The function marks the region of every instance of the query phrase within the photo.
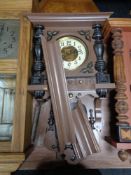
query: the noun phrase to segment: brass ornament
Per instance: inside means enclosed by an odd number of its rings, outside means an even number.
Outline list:
[[[121,149],[118,153],[118,157],[119,157],[121,161],[126,161],[128,158],[128,152],[127,151],[122,149],[122,151]]]

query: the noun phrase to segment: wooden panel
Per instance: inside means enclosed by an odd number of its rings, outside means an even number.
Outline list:
[[[53,45],[55,49],[55,47],[51,42],[49,46],[48,47],[46,39],[43,36],[42,40],[42,44],[43,50],[45,57],[45,61],[47,72],[50,89],[52,104],[53,104],[53,108],[57,130],[58,138],[59,142],[60,152],[64,153],[65,145],[68,143],[74,143],[75,138],[73,134],[74,134],[74,129],[75,128],[71,127],[71,123],[73,123],[71,112],[71,109],[69,105],[68,99],[67,88],[66,79],[62,65],[62,61],[53,58],[58,58],[58,56],[56,52],[53,53],[52,51]],[[66,118],[64,117],[65,115],[66,113]],[[58,75],[61,75],[59,78]]]
[[[1,172],[1,175],[9,175],[11,174],[7,172],[3,173],[5,172]]]
[[[85,159],[80,163],[86,168],[111,168],[130,168],[131,166],[130,160],[131,156],[129,154],[129,159],[125,161],[124,162],[119,159],[118,155],[119,147],[117,150],[116,148],[105,141],[105,136],[109,135],[110,131],[110,127],[106,124],[110,121],[109,103],[108,99],[102,99],[102,104],[101,108],[102,114],[102,129],[100,133],[96,131],[95,131],[98,137],[97,138],[100,145],[101,151],[100,153],[94,154],[87,156],[87,159]],[[37,169],[55,168],[57,167],[58,168],[62,165],[63,168],[64,166],[65,165],[61,163],[63,162],[59,160],[59,158],[56,160],[55,154],[51,151],[50,151],[43,147],[38,147],[33,150],[33,151],[25,161],[20,168],[20,170]],[[65,166],[67,169],[67,164]],[[70,164],[69,167],[70,168],[71,168]]]
[[[12,172],[16,170],[20,165],[25,158],[24,154],[18,154],[4,153],[0,153],[0,175],[3,174],[3,175],[10,174],[9,172]]]
[[[16,162],[12,163],[14,162],[10,163],[9,162],[5,163],[0,163],[0,175],[2,171],[3,172],[6,172],[4,173],[8,172],[12,172],[19,168],[20,164],[21,163]]]
[[[30,30],[31,28],[30,23],[26,18],[22,17],[21,20],[20,42],[20,49],[18,63],[17,71],[16,90],[15,113],[14,122],[14,126],[12,142],[12,151],[17,152],[21,152],[24,150],[25,142],[25,136],[26,138],[25,131],[26,127],[27,127],[29,132],[30,132],[30,126],[31,122],[29,123],[31,115],[27,111],[27,101],[28,101],[27,97],[27,93],[28,75],[28,71],[30,55]],[[33,105],[32,104],[28,102],[28,105],[31,105]],[[28,109],[32,109],[29,106],[28,107]],[[26,118],[28,122],[27,124],[26,122]],[[26,125],[28,124],[28,128]]]
[[[0,142],[0,152],[10,152],[11,150],[11,142]]]
[[[39,10],[39,12],[45,12],[50,13],[55,12],[53,13],[68,12],[74,13],[81,12],[83,13],[88,12],[95,12],[99,11],[97,7],[93,1],[94,0],[76,0],[78,1],[74,0],[45,0],[41,1],[38,5],[38,2],[35,6],[37,11]]]
[[[128,120],[128,121],[131,126],[131,86],[130,88],[131,84],[131,59],[129,54],[131,47],[131,39],[130,41],[131,36],[131,32],[123,32],[123,39],[122,37],[124,44],[123,49],[124,65],[125,71],[126,81],[125,86],[126,84],[126,92],[125,92],[128,98],[127,97],[127,102],[129,107],[128,111],[126,115],[129,117]],[[130,23],[131,25],[131,22]]]
[[[128,19],[122,18],[110,18],[108,21],[108,22],[112,28],[115,27],[122,27],[127,28],[131,27],[131,19],[127,18]]]
[[[35,147],[32,152],[25,161],[20,168],[20,170],[25,170],[25,169],[27,170],[32,169],[47,168],[51,168],[50,166],[46,166],[47,163],[54,162],[56,161],[56,153],[53,151],[51,151],[44,147],[42,147],[38,146],[40,147]],[[45,166],[42,165],[46,164],[45,165]]]
[[[124,142],[130,142],[130,130],[124,130],[129,127],[128,126],[128,125],[121,125],[124,123],[130,124],[129,125],[130,128],[131,122],[131,115],[130,117],[131,111],[131,107],[130,109],[131,103],[131,79],[130,77],[131,73],[130,64],[131,66],[130,54],[131,44],[130,40],[131,34],[131,19],[114,18],[116,19],[111,19],[107,20],[105,24],[104,31],[105,40],[107,40],[111,35],[111,31],[113,34],[112,38],[113,37],[114,39],[112,43],[112,44],[114,51],[114,76],[116,87],[116,91],[120,93],[114,98],[121,102],[121,104],[117,103],[116,104],[117,113],[115,117],[117,118],[117,126],[119,131],[121,130],[123,135],[122,136],[120,131],[119,134],[119,141]],[[110,137],[108,137],[108,142],[114,146],[119,149],[123,149],[127,150],[131,148],[131,144],[129,143],[119,143],[118,141],[114,140]],[[124,113],[122,110],[124,110],[125,109]],[[122,105],[122,106],[119,105],[123,104]],[[122,128],[126,127],[125,128],[125,129]],[[118,110],[120,109],[121,111]]]
[[[14,153],[16,154],[12,153],[0,153],[0,162],[7,162],[5,163],[12,162],[20,162],[25,159],[25,155],[22,153]]]
[[[0,175],[9,175],[9,174],[17,169],[21,163],[25,158],[24,154],[10,154],[9,152],[13,151],[16,152],[22,152],[24,148],[25,141],[29,135],[25,133],[25,128],[29,128],[31,127],[25,125],[28,123],[31,123],[29,117],[27,118],[27,122],[26,124],[26,122],[25,118],[26,114],[30,117],[30,106],[27,107],[28,108],[27,113],[26,112],[26,108],[28,98],[27,95],[27,86],[29,58],[30,28],[30,23],[26,20],[21,17],[21,13],[26,12],[30,12],[32,9],[32,1],[34,0],[3,0],[5,1],[0,1],[0,18],[3,19],[17,19],[22,18],[21,21],[21,36],[20,51],[19,58],[18,60],[0,60],[0,73],[13,73],[17,74],[17,81],[16,90],[17,88],[16,97],[16,102],[15,111],[14,124],[13,137],[12,144],[12,146],[10,142],[1,142],[0,145],[0,151],[4,152],[8,152],[7,154],[5,153],[6,154],[1,153],[0,156]],[[17,66],[17,61],[19,65]],[[29,100],[29,104],[31,104],[30,102]],[[30,96],[29,99],[31,99]]]
[[[6,0],[2,1],[2,0],[0,2],[0,10],[9,11],[10,10],[15,11],[15,10],[20,12],[21,11],[31,11],[32,7],[32,0],[25,0],[19,1],[21,0],[17,1],[19,0]]]
[[[58,30],[58,26],[61,27],[69,27],[73,29],[74,29],[74,25],[81,28],[82,27],[83,29],[90,25],[96,24],[96,22],[103,25],[104,22],[105,24],[105,20],[109,18],[112,13],[108,12],[102,12],[100,13],[78,13],[74,15],[73,13],[61,13],[63,14],[55,13],[53,15],[53,13],[49,15],[49,13],[32,13],[27,16],[30,21],[35,25],[40,24],[45,26],[43,27],[48,27],[50,30],[50,27],[57,27]],[[45,15],[42,15],[43,14]]]
[[[46,85],[29,85],[28,87],[28,91],[33,92],[31,91],[40,90],[48,91],[48,85],[44,84]]]
[[[18,10],[18,12],[14,11],[5,11],[1,10],[0,13],[0,18],[3,19],[1,18],[6,19],[20,19],[18,18],[22,15],[21,14]]]
[[[127,32],[131,31],[131,19],[127,18],[128,19],[124,18],[111,18],[107,20],[104,26],[103,31],[104,35],[104,39],[107,40],[110,35],[111,30],[114,28],[120,28],[118,27],[123,28],[124,31],[129,31]]]
[[[17,60],[13,60],[7,59],[5,60],[0,60],[0,73],[16,73],[17,64]]]

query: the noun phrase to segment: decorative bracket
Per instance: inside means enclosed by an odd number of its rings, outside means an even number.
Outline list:
[[[78,32],[79,34],[84,36],[86,40],[91,41],[91,35],[90,31],[86,31],[82,30]]]
[[[60,32],[56,31],[48,31],[47,34],[47,41],[50,41],[53,37],[54,36],[58,34]]]

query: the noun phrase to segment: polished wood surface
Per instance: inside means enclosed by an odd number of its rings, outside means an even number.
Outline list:
[[[102,122],[101,120],[102,127],[101,131],[99,131],[95,130],[94,132],[97,138],[97,140],[100,145],[100,147],[102,151],[99,153],[88,156],[85,160],[82,161],[82,164],[87,168],[122,168],[129,168],[130,166],[130,153],[128,158],[123,162],[118,155],[119,149],[123,148],[124,147],[119,147],[121,148],[117,149],[106,141],[104,137],[110,135],[110,124],[109,126],[111,114],[110,113],[109,101],[108,97],[107,99],[101,99],[102,101],[101,108],[102,118]],[[43,147],[36,147],[32,153],[25,162],[21,169],[27,169],[29,166],[31,169],[46,168],[49,166],[45,163],[47,163],[47,159],[45,158],[42,159],[41,154],[46,155],[46,149]],[[51,156],[50,158],[49,156],[48,162],[55,162],[53,161],[57,158]],[[38,18],[36,17],[37,18],[32,18],[33,22]],[[43,166],[41,167],[42,164],[47,166]],[[41,23],[43,22],[41,18]],[[115,87],[114,85],[110,87]],[[58,22],[58,18],[57,21],[55,22]]]
[[[31,128],[28,124],[28,131],[26,130],[26,126],[27,122],[24,121],[27,121],[31,126],[31,114],[32,113],[27,113],[28,109],[31,112],[31,108],[32,104],[28,101],[28,103],[27,104],[27,100],[31,98],[30,96],[31,95],[27,93],[28,73],[28,68],[30,64],[29,62],[30,54],[30,32],[31,28],[30,23],[26,18],[22,17],[21,20],[20,43],[19,47],[20,49],[19,53],[19,57],[17,69],[17,73],[16,88],[17,86],[16,92],[15,111],[14,123],[15,123],[14,127],[12,147],[12,151],[15,152],[20,152],[24,151],[25,147],[29,144],[29,136],[27,140],[26,137],[26,132],[29,133],[31,132],[30,129]],[[26,116],[27,114],[27,118]]]
[[[0,1],[0,10],[5,11],[9,11],[9,10],[21,12],[30,11],[32,10],[32,0],[27,0],[29,1],[25,0],[20,1],[16,0],[11,0],[13,1],[7,0],[3,0],[5,1]]]
[[[124,147],[118,147],[118,149],[117,149],[106,141],[104,136],[108,136],[110,132],[110,127],[108,124],[110,120],[109,103],[108,105],[109,101],[108,99],[102,99],[101,103],[102,121],[102,127],[103,125],[101,132],[99,132],[95,130],[95,134],[97,138],[97,140],[100,145],[101,152],[91,155],[87,156],[87,158],[82,161],[81,164],[86,168],[130,168],[131,164],[130,162],[131,156],[129,153],[128,158],[126,161],[122,162],[118,156],[119,149],[120,150],[126,148]],[[58,168],[66,164],[64,163],[66,162],[61,161],[56,155],[53,151],[50,151],[46,148],[42,146],[35,146],[32,152],[24,162],[25,163],[21,165],[20,170],[22,170],[35,169],[33,170],[39,169]]]
[[[59,46],[57,42],[56,43],[57,37],[55,40],[53,39],[49,41],[51,42],[47,41],[43,36],[42,38],[42,43],[44,55],[44,59],[45,61],[48,78],[53,108],[58,138],[59,143],[60,153],[65,154],[65,158],[68,162],[69,161],[71,156],[65,148],[68,143],[72,143],[72,145],[75,145],[75,150],[78,154],[79,155],[76,161],[78,161],[84,158],[89,154],[99,152],[99,147],[95,138],[88,120],[87,119],[85,112],[80,104],[77,106],[76,110],[72,111],[69,102],[67,84],[65,74],[64,72],[62,59],[59,59],[61,53],[60,52]]]
[[[114,78],[116,86],[116,92],[117,92],[115,97],[116,101],[115,105],[115,109],[117,113],[117,115],[116,117],[118,121],[118,124],[122,124],[124,121],[126,124],[126,120],[128,119],[128,116],[126,114],[128,111],[128,105],[127,101],[126,101],[128,97],[127,96],[125,93],[126,89],[126,87],[125,83],[127,82],[125,74],[124,58],[123,55],[123,44],[122,37],[123,33],[121,29],[117,28],[116,28],[112,30],[113,35],[112,36],[113,39],[112,44],[114,56]]]
[[[125,93],[127,97],[127,101],[129,105],[127,106],[129,106],[127,114],[129,117],[127,121],[131,124],[130,109],[131,102],[130,93],[130,70],[129,65],[131,64],[130,61],[130,47],[131,49],[130,38],[129,40],[131,33],[131,19],[126,19],[118,18],[112,19],[114,18],[107,20],[105,24],[104,33],[105,38],[107,38],[107,36],[110,36],[110,32],[115,29],[121,30],[121,39],[123,43],[123,45],[121,51],[123,61],[122,66],[122,73],[124,70],[125,78],[125,82],[126,88]],[[120,76],[119,74],[119,78],[122,78],[121,74]]]
[[[122,127],[118,122],[119,132],[123,132],[122,133],[124,138],[125,136],[125,141],[121,138],[121,133],[119,135],[121,141],[126,143],[120,143],[117,141],[112,140],[114,139],[109,140],[111,141],[110,143],[120,149],[120,148],[123,149],[127,150],[131,148],[131,144],[126,142],[130,142],[130,129],[128,131],[128,124],[130,128],[131,122],[131,116],[130,118],[131,109],[130,107],[131,105],[130,83],[130,63],[131,65],[130,58],[130,49],[131,47],[129,37],[130,39],[131,27],[131,19],[121,19],[123,18],[113,19],[113,18],[106,21],[104,31],[105,39],[106,41],[109,36],[111,36],[110,33],[112,30],[114,39],[113,43],[114,55],[114,77],[116,84],[116,89],[118,94],[116,94],[116,99],[121,102],[116,106],[117,110],[118,108],[116,116],[118,120],[121,124],[123,123],[127,123],[127,127],[126,125],[124,129],[124,124]]]
[[[30,139],[28,139],[30,135],[30,130],[28,133],[28,125],[30,129],[31,121],[31,112],[32,96],[26,91],[32,91],[37,87],[28,87],[27,84],[28,75],[29,68],[27,64],[31,65],[30,64],[28,58],[29,58],[28,45],[27,48],[20,60],[21,63],[24,68],[16,71],[17,64],[9,63],[11,64],[2,63],[4,67],[0,64],[1,73],[5,73],[4,65],[7,68],[8,73],[15,72],[17,71],[18,75],[18,82],[19,90],[17,94],[20,100],[17,100],[17,106],[16,113],[21,116],[19,120],[16,116],[14,122],[16,123],[18,122],[17,130],[18,128],[18,133],[14,133],[15,139],[12,146],[12,151],[21,151],[29,145]],[[118,154],[118,150],[125,149],[126,145],[130,148],[129,144],[125,145],[119,144],[117,149],[105,141],[105,136],[109,135],[110,131],[109,123],[110,121],[110,113],[109,108],[108,99],[103,99],[101,107],[102,115],[102,123],[103,127],[100,133],[95,130],[95,134],[98,135],[98,141],[100,145],[102,152],[97,154],[88,156],[82,163],[86,168],[130,168],[131,166],[130,159],[131,161],[131,157],[130,153],[127,160],[123,162],[119,158]],[[39,2],[39,0],[34,0],[35,7],[34,10],[38,12],[45,12],[49,13],[56,12],[76,12],[94,12],[98,11],[97,7],[94,5],[93,1],[83,0],[83,4],[80,0],[74,2],[74,0],[71,1],[67,0],[44,0]],[[58,167],[62,164],[56,161],[56,155],[54,152],[50,151],[43,147],[38,147],[36,146],[32,152],[28,157],[24,163],[20,168],[21,170],[26,169],[26,170],[33,169],[37,169]],[[21,11],[31,11],[32,7],[31,0],[24,0],[18,3],[18,0],[10,1],[11,0],[0,1],[0,14],[1,18],[19,18]],[[4,153],[0,154],[0,175],[10,175],[9,171],[10,172],[16,170],[24,159],[25,158],[23,154],[19,154],[13,153],[12,155]],[[111,19],[105,30],[105,35],[109,36],[112,26],[124,27],[124,30],[130,31],[131,24],[130,19],[119,19],[117,20]],[[25,27],[23,30],[23,34],[24,40],[28,43],[30,39],[30,24],[25,19]],[[10,151],[10,143],[1,143],[1,149],[3,152]],[[128,45],[130,46],[130,41],[128,33],[125,33],[124,37],[128,37],[127,45],[123,46],[127,49],[126,54],[128,54]],[[26,115],[26,123],[22,128],[21,122],[25,122],[24,121]],[[128,56],[127,62],[126,64],[130,64],[130,60]],[[21,48],[26,47],[21,42]],[[130,70],[126,69],[130,77]],[[54,166],[49,162],[56,162]],[[22,102],[23,106],[21,109],[21,103]],[[19,144],[15,146],[15,142]],[[26,33],[25,38],[24,36],[24,32]],[[24,140],[24,133],[26,137]],[[124,55],[125,58],[128,55]],[[20,76],[22,72],[22,77]],[[130,122],[130,117],[128,121]],[[24,132],[24,128],[26,131]]]
[[[131,45],[130,41],[131,31],[131,19],[125,19],[119,18],[113,19],[113,18],[106,21],[104,33],[106,39],[106,36],[109,36],[110,31],[116,29],[121,30],[121,39],[123,43],[122,54],[123,59],[122,63],[123,62],[121,66],[122,66],[122,73],[124,70],[125,78],[125,85],[126,87],[125,94],[127,97],[126,102],[127,100],[128,106],[128,110],[126,114],[128,116],[127,123],[128,121],[131,126],[131,119],[130,115],[131,111],[130,105],[131,107],[131,99],[130,86],[131,82],[130,77],[131,70],[129,65],[131,64],[130,59],[130,53]],[[121,77],[123,76],[119,75],[120,78],[123,78]]]
[[[123,38],[122,38],[124,43],[123,50],[124,50],[123,54],[124,60],[125,72],[126,80],[127,80],[125,84],[126,86],[126,92],[125,92],[128,98],[127,97],[127,102],[129,106],[128,113],[127,111],[128,121],[131,126],[131,115],[130,117],[131,113],[131,68],[130,70],[131,64],[131,59],[130,55],[131,45],[130,36],[131,38],[131,32],[127,31],[126,31],[124,32],[123,33]]]
[[[29,136],[31,131],[27,129],[27,123],[31,123],[30,121],[31,115],[29,111],[31,111],[30,105],[31,105],[30,97],[30,93],[28,96],[27,89],[27,81],[28,71],[27,67],[29,66],[29,61],[28,63],[29,58],[30,48],[30,24],[26,19],[22,17],[22,13],[27,11],[30,12],[32,8],[32,0],[24,1],[11,0],[6,0],[4,1],[0,1],[0,19],[16,19],[20,20],[20,36],[21,34],[20,40],[19,55],[16,60],[0,60],[0,73],[15,73],[17,78],[16,87],[16,96],[15,103],[16,101],[15,110],[15,114],[13,124],[14,125],[13,132],[13,137],[11,142],[0,142],[0,174],[5,175],[9,174],[17,169],[23,161],[25,159],[24,150],[29,144],[30,142]],[[27,105],[27,99],[29,103],[29,105]],[[30,116],[30,117],[26,117],[26,116]],[[24,66],[23,68],[21,67]]]
[[[5,174],[9,174],[10,175],[10,173],[14,171],[19,168],[19,167],[21,163],[25,158],[25,155],[21,153],[0,153],[0,174],[5,173]]]
[[[35,1],[34,2],[34,9],[33,11],[48,13],[64,13],[62,12],[69,13],[78,13],[82,12],[80,13],[93,12],[98,12],[99,10],[95,4],[92,0],[76,0],[78,1],[74,0],[42,0],[41,2],[37,2],[39,1],[37,0]]]
[[[0,73],[12,73],[16,74],[17,62],[16,60],[9,60],[11,59],[7,60],[8,59],[4,60],[0,60]]]

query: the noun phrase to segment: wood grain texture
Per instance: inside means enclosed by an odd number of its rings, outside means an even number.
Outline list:
[[[101,13],[96,12],[94,13],[76,13],[75,15],[72,13],[50,13],[52,14],[46,13],[31,13],[27,14],[27,18],[34,24],[36,25],[39,24],[50,27],[54,27],[54,28],[59,26],[60,27],[70,27],[74,28],[74,25],[81,28],[81,27],[85,28],[89,25],[97,24],[96,23],[96,22],[103,25],[105,22],[105,20],[109,18],[112,13],[108,12],[99,12]]]
[[[100,146],[101,152],[96,154],[90,155],[83,161],[80,163],[86,168],[129,168],[131,167],[130,158],[131,160],[131,156],[129,153],[129,157],[128,160],[124,161],[124,162],[119,159],[118,154],[119,149],[117,149],[113,146],[109,144],[109,143],[105,141],[105,136],[108,136],[110,132],[109,121],[110,123],[110,117],[109,104],[109,100],[108,98],[106,99],[101,99],[101,107],[102,127],[103,125],[101,132],[95,131],[95,134],[97,138],[97,140]],[[57,160],[56,161],[56,156],[53,152],[48,150],[44,147],[36,147],[26,160],[22,166],[20,168],[21,170],[36,169],[56,168],[57,167],[58,168],[62,166],[63,168],[62,162]]]
[[[45,57],[44,56],[45,62],[48,78],[49,84],[51,97],[55,119],[57,130],[58,138],[59,142],[60,152],[63,153],[65,148],[65,144],[68,143],[74,143],[75,138],[74,137],[73,135],[74,131],[72,126],[71,128],[71,123],[73,123],[72,117],[71,114],[71,109],[69,105],[67,90],[66,78],[64,72],[62,64],[62,60],[60,61],[56,51],[58,46],[53,44],[56,44],[54,43],[47,43],[46,39],[43,36],[42,39],[42,44],[43,50]],[[53,47],[54,48],[56,49],[54,53],[53,51]],[[60,77],[58,76],[61,75]]]
[[[3,0],[5,1],[0,1],[0,10],[6,11],[10,11],[8,10],[13,11],[17,11],[21,12],[26,11],[31,11],[32,7],[32,0],[27,0],[29,1],[25,0],[20,1],[16,0],[10,0],[12,1],[8,0]]]
[[[131,58],[129,53],[131,48],[131,39],[130,41],[131,36],[131,32],[127,31],[124,31],[123,34],[123,43],[124,41],[123,52],[124,50],[123,55],[124,59],[125,71],[126,80],[127,80],[125,84],[126,86],[126,92],[125,92],[128,97],[127,102],[129,106],[128,113],[127,111],[127,116],[129,116],[128,121],[131,126],[131,106],[130,108],[131,104],[131,86],[130,88],[131,82],[131,68],[130,70],[131,64]]]
[[[0,60],[0,73],[16,73],[17,65],[17,60],[15,59],[7,59],[5,60]]]
[[[128,98],[126,94],[125,95],[126,87],[125,83],[127,82],[125,74],[125,69],[123,53],[123,42],[122,37],[123,33],[121,28],[114,28],[112,31],[112,39],[113,37],[112,45],[114,56],[114,79],[116,86],[116,92],[117,92],[115,97],[116,101],[115,105],[115,109],[117,113],[117,115],[116,117],[119,123],[123,123],[124,121],[126,124],[126,121],[128,118],[127,114],[128,110],[128,105],[127,100]]]
[[[30,128],[29,123],[31,126],[31,113],[28,111],[31,111],[31,100],[31,96],[27,94],[28,75],[28,71],[30,54],[30,32],[31,28],[30,23],[26,18],[22,17],[21,20],[20,42],[19,51],[19,55],[17,71],[16,90],[15,110],[14,123],[13,135],[12,142],[12,151],[15,152],[22,152],[24,149],[26,145],[25,140],[28,142],[30,141],[26,138],[28,134],[29,131],[30,134]],[[28,132],[27,131],[27,122],[25,121],[28,121]],[[29,102],[28,99],[29,99],[30,99]]]
[[[25,156],[23,153],[0,153],[0,163],[3,162],[7,162],[5,163],[12,162],[22,162],[20,161],[24,160]]]
[[[111,30],[115,29],[116,28],[121,29],[122,33],[122,37],[121,39],[123,42],[123,47],[122,52],[123,56],[122,60],[123,58],[122,72],[123,70],[123,64],[124,66],[125,71],[124,69],[124,71],[126,79],[125,85],[126,87],[125,93],[128,98],[127,99],[127,103],[129,104],[129,108],[127,113],[127,117],[128,115],[129,117],[127,121],[131,124],[131,120],[130,113],[131,109],[130,108],[131,101],[130,94],[130,70],[129,66],[126,66],[131,64],[130,61],[130,54],[129,54],[131,47],[130,41],[131,29],[131,19],[129,18],[125,19],[124,17],[124,19],[120,18],[111,18],[107,20],[105,24],[103,32],[105,37],[105,41],[106,40],[109,38]],[[118,76],[121,78],[121,75]]]
[[[20,19],[21,35],[20,48],[20,52],[17,60],[11,59],[13,60],[0,60],[0,73],[15,73],[17,78],[17,82],[16,89],[17,89],[15,110],[14,123],[13,137],[12,142],[0,142],[0,175],[8,175],[19,167],[21,163],[25,158],[24,154],[14,153],[13,154],[10,152],[23,152],[24,148],[28,145],[30,141],[27,137],[29,138],[30,132],[26,128],[26,132],[25,130],[27,123],[31,123],[30,121],[31,115],[30,113],[31,109],[31,100],[30,93],[28,96],[27,91],[28,68],[29,63],[30,37],[30,23],[24,19],[21,15],[24,12],[30,12],[32,9],[32,0],[25,0],[21,1],[17,0],[7,0],[3,1],[0,1],[0,19]],[[29,105],[27,106],[26,107],[27,103],[26,104],[27,100],[29,100]],[[26,115],[30,117],[25,117]],[[30,128],[29,125],[28,128]]]
[[[117,27],[118,28],[122,28],[123,31],[128,31],[126,32],[131,31],[131,19],[129,18],[111,18],[107,20],[106,20],[105,24],[103,28],[103,32],[104,40],[107,40],[109,38],[110,34],[110,33],[112,29]]]
[[[8,172],[12,172],[16,170],[20,165],[25,158],[24,154],[14,153],[16,154],[10,153],[0,153],[0,174],[4,173],[7,174],[11,174]]]
[[[41,90],[48,91],[48,85],[44,84],[45,85],[28,85],[28,91],[31,92],[37,90]]]
[[[12,172],[19,168],[20,164],[21,163],[15,162],[9,163],[8,161],[7,163],[3,162],[5,163],[0,163],[0,174],[2,172],[6,172],[4,173],[8,172]]]
[[[38,3],[35,5],[38,12],[39,9],[39,12],[45,12],[49,13],[56,12],[54,13],[68,12],[72,13],[83,12],[81,13],[90,12],[95,12],[99,11],[96,5],[95,4],[92,0],[76,0],[78,1],[74,0],[70,1],[71,0],[42,0],[38,5]]]
[[[114,76],[116,87],[117,92],[116,96],[117,102],[122,101],[122,103],[117,105],[116,106],[118,115],[117,117],[118,121],[128,123],[130,126],[131,124],[131,119],[130,115],[131,111],[130,105],[131,107],[131,100],[130,77],[130,72],[131,74],[130,67],[129,69],[131,63],[130,60],[130,50],[131,46],[130,42],[131,30],[131,19],[119,18],[111,18],[106,21],[103,32],[105,37],[105,41],[107,41],[111,36],[111,31],[113,32],[114,44],[113,42],[114,56]],[[131,144],[129,143],[120,143],[113,139],[108,137],[109,144],[110,143],[118,149],[128,150],[131,148]],[[124,109],[124,113],[123,111]]]
[[[11,150],[11,143],[9,142],[0,142],[0,152],[10,152]]]

